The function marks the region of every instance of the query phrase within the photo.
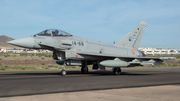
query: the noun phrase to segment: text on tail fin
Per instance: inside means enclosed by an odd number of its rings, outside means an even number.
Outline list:
[[[143,35],[145,29],[147,25],[147,22],[143,21],[141,22],[132,30],[123,38],[118,42],[114,44],[116,45],[114,46],[121,46],[127,48],[136,48],[137,49],[138,48]]]

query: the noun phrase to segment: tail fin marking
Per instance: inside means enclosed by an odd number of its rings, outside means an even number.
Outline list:
[[[117,41],[114,45],[118,46],[122,46],[127,48],[131,48],[135,49],[133,48],[137,49],[138,48],[143,35],[145,29],[147,25],[147,22],[143,21],[141,22],[132,30],[123,38],[118,42]]]

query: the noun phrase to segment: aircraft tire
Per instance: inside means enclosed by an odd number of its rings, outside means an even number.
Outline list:
[[[88,67],[87,66],[83,66],[81,69],[81,71],[83,74],[87,74],[88,72]]]
[[[61,75],[64,76],[66,75],[66,71],[64,69],[61,71]]]
[[[115,67],[113,71],[114,75],[120,75],[121,71],[121,68],[119,67]]]

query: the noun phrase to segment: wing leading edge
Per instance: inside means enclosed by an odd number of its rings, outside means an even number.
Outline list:
[[[149,65],[149,64],[153,65],[157,65],[162,64],[163,60],[168,60],[177,59],[174,57],[137,57],[136,55],[136,57],[121,55],[106,54],[98,53],[100,54],[96,53],[80,52],[77,54],[84,55],[92,56],[103,57],[110,57],[115,59],[113,60],[103,60],[101,63],[101,65],[109,67],[117,66],[128,67],[132,66],[145,65]],[[125,65],[122,65],[123,64]]]
[[[78,54],[83,55],[96,56],[103,57],[107,57],[118,58],[122,58],[133,59],[137,59],[150,60],[152,59],[157,60],[169,59],[173,59],[175,57],[168,57],[164,58],[160,57],[161,58],[153,57],[141,57],[133,56],[135,57],[131,56],[120,55],[112,54],[107,54],[99,53],[85,52],[78,52]]]

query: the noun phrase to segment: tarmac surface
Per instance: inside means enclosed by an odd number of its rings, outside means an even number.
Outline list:
[[[103,101],[118,100],[127,100],[125,101],[134,100],[140,100],[144,101],[148,100],[165,100],[180,101],[180,67],[161,67],[157,68],[153,67],[149,68],[139,68],[122,68],[122,72],[120,76],[115,76],[110,70],[106,71],[98,71],[90,70],[88,74],[81,74],[80,69],[71,70],[67,70],[67,76],[61,76],[58,70],[42,70],[8,71],[0,71],[0,101],[15,101],[13,100],[20,101],[28,100],[37,101],[46,101],[53,100],[51,101],[62,100],[67,100],[65,101],[74,100],[74,101],[85,100],[91,101],[94,100],[98,101],[105,100]]]

